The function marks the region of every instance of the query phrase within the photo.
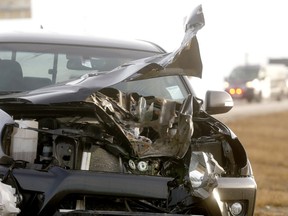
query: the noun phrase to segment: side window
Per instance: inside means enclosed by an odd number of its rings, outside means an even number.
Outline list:
[[[60,54],[58,55],[58,59],[57,72],[56,83],[62,82],[68,80],[70,75],[68,74],[70,74],[68,69],[67,68],[67,60],[66,55],[62,54]]]
[[[53,65],[54,55],[49,53],[42,53],[22,52],[17,52],[16,59],[20,64],[22,68],[24,78],[25,77],[31,77],[48,78],[52,81],[52,74],[49,74],[49,69],[53,69]]]
[[[53,70],[54,54],[49,53],[29,52],[25,52],[21,51],[17,52],[7,51],[0,51],[0,60],[7,60],[2,62],[4,66],[2,73],[3,72],[1,79],[1,87],[3,91],[23,91],[35,89],[39,88],[53,84]]]
[[[82,70],[72,69],[67,68],[68,61],[67,56],[66,54],[59,54],[58,57],[57,72],[56,83],[62,82],[65,81],[76,78],[81,77],[79,76],[86,74],[84,73],[90,72],[86,70]]]
[[[11,59],[12,55],[12,52],[10,51],[1,51],[0,54],[0,59]]]

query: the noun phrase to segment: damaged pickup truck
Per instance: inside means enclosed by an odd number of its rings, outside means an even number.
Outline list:
[[[102,72],[93,71],[77,78],[28,91],[7,94],[0,97],[0,131],[1,135],[0,158],[0,215],[40,215],[160,215],[253,216],[256,193],[256,185],[248,157],[241,143],[229,128],[210,115],[227,112],[234,106],[231,96],[223,91],[207,91],[205,99],[196,98],[194,87],[188,82],[190,76],[202,78],[202,66],[196,34],[204,25],[204,20],[201,5],[187,19],[184,38],[180,47],[171,53],[160,52],[156,54],[151,51],[149,57],[125,63],[109,71]],[[87,59],[69,64],[69,68],[91,67]]]

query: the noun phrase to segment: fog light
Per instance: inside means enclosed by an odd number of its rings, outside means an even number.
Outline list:
[[[233,216],[237,216],[240,215],[243,209],[242,204],[238,202],[233,203],[230,207],[230,211]]]

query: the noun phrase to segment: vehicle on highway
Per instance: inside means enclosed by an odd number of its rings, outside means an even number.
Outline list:
[[[256,194],[256,184],[247,154],[241,142],[229,128],[211,115],[228,112],[233,106],[233,100],[226,91],[207,91],[205,100],[195,97],[193,86],[189,82],[189,76],[202,77],[202,64],[196,34],[205,24],[201,6],[198,6],[186,21],[184,38],[180,47],[173,52],[167,53],[156,45],[140,42],[141,46],[135,42],[103,41],[99,39],[87,41],[80,37],[76,45],[84,44],[79,55],[75,52],[62,56],[68,59],[66,65],[69,70],[61,81],[57,82],[61,59],[57,60],[62,47],[74,49],[72,45],[75,41],[68,38],[61,43],[51,44],[33,57],[37,58],[45,52],[51,52],[53,67],[46,69],[47,78],[51,79],[52,85],[30,90],[12,88],[0,97],[0,178],[0,215],[36,215],[40,216],[55,215],[198,215],[214,216],[216,215],[253,216]],[[99,60],[105,57],[107,65],[112,61],[119,62],[107,70],[95,69],[105,64]],[[47,60],[39,61],[38,68],[30,75],[37,78],[36,73]],[[12,64],[19,60],[14,50],[12,54]],[[36,35],[31,49],[39,48]],[[97,48],[92,47],[95,43],[104,45]],[[118,66],[122,58],[127,62]],[[139,57],[145,57],[132,61],[126,61]]]
[[[225,90],[235,99],[244,99],[250,102],[255,101],[259,102],[263,99],[273,99],[280,100],[287,96],[288,89],[287,87],[288,69],[285,65],[281,64],[268,64],[262,65],[258,64],[252,65],[249,64],[245,65],[238,66],[232,70],[230,74],[225,79]]]

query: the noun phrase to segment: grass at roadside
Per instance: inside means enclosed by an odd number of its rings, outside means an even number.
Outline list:
[[[229,122],[226,123],[238,137],[247,150],[247,153],[252,165],[254,174],[257,184],[256,213],[258,208],[273,206],[280,207],[288,207],[288,112],[283,112],[272,114],[245,118]]]

